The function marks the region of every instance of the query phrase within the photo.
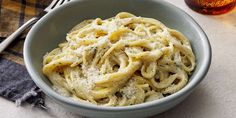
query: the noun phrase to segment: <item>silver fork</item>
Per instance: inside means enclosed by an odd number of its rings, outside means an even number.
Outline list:
[[[69,2],[71,0],[53,0],[48,7],[44,9],[45,10],[41,12],[38,16],[34,17],[33,18],[29,20],[14,32],[11,35],[1,42],[0,47],[0,54],[15,38],[16,40],[16,36],[17,38],[21,33],[34,24],[43,16],[49,12],[65,3]]]

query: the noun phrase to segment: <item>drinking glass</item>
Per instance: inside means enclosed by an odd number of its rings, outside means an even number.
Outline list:
[[[185,2],[189,7],[195,11],[197,11],[197,12],[205,14],[212,15],[222,14],[227,12],[231,10],[235,7],[236,3],[236,0],[185,0]]]

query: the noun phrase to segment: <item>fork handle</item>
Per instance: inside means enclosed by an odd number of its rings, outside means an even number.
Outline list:
[[[31,26],[38,21],[38,18],[34,17],[33,18],[29,20],[25,23],[19,28],[8,37],[4,40],[1,42],[0,47],[0,54],[15,38],[16,40],[16,36],[17,37],[24,31],[26,31],[24,30]]]

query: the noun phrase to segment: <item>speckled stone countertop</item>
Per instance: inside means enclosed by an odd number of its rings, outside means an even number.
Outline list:
[[[153,117],[170,118],[236,118],[236,8],[232,11],[228,13],[223,15],[213,16],[202,15],[195,12],[188,8],[184,2],[184,0],[165,0],[171,3],[182,9],[192,16],[200,25],[204,30],[209,38],[212,47],[213,55],[211,67],[206,77],[192,94],[184,101],[177,106],[165,112]],[[55,118],[82,118],[82,117],[69,112],[64,109],[55,103],[51,99],[46,98],[46,103],[51,110],[49,112],[45,112],[34,108],[32,110],[31,106],[16,107],[14,103],[8,101],[0,97],[0,118]]]

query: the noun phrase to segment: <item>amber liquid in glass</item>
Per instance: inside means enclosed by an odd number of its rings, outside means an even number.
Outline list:
[[[205,14],[213,15],[222,14],[227,12],[231,10],[235,7],[236,3],[236,0],[185,0],[186,4],[192,9],[198,12]]]

